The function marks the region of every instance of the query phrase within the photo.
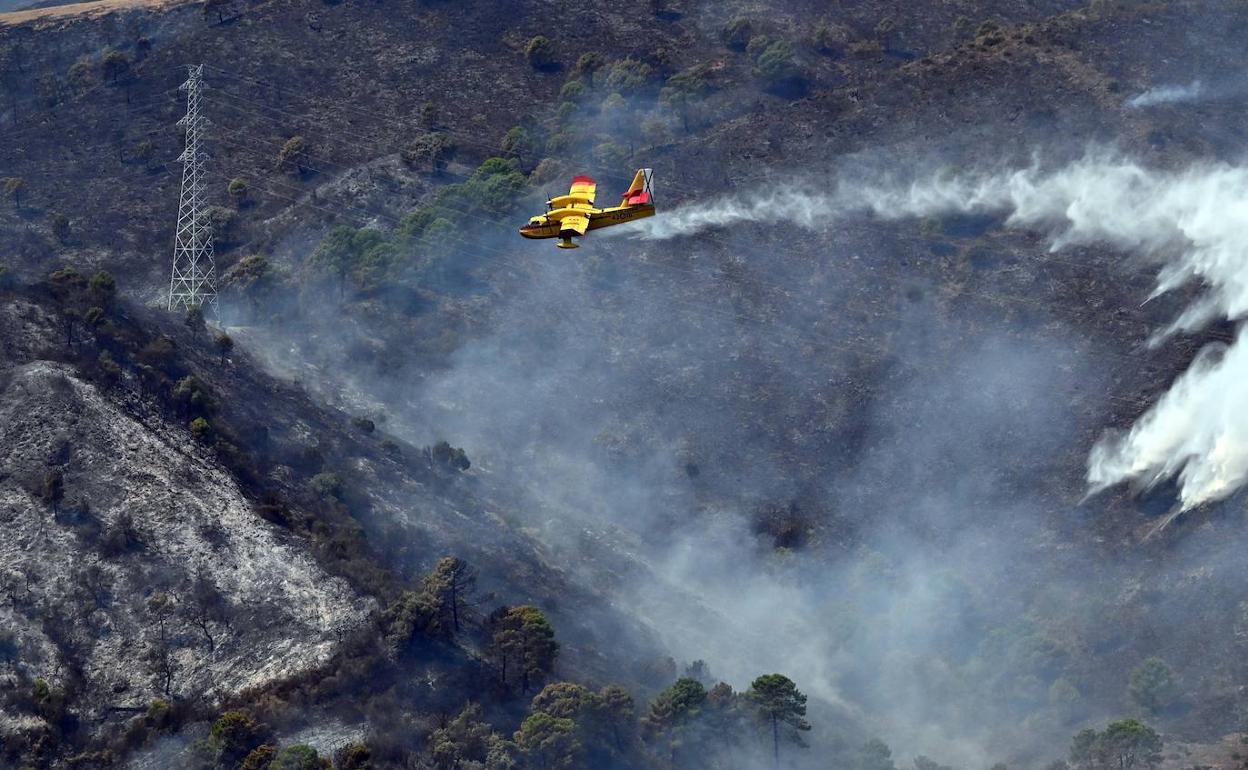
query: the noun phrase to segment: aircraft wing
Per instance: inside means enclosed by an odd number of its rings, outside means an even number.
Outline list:
[[[588,176],[575,176],[568,194],[550,199],[548,203],[552,208],[579,207],[593,207],[596,188],[596,182]]]
[[[574,197],[579,199],[589,205],[593,205],[596,189],[596,183],[592,178],[583,175],[579,175],[573,178],[569,193],[569,197]]]
[[[590,220],[588,216],[578,214],[576,215],[562,217],[560,220],[560,236],[567,236],[572,234],[579,235],[584,235],[588,227]]]

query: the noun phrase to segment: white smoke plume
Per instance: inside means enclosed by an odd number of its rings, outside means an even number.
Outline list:
[[[959,213],[1002,213],[1008,226],[1048,231],[1053,252],[1071,244],[1102,243],[1163,262],[1151,298],[1195,282],[1205,290],[1157,339],[1200,327],[1216,318],[1243,319],[1248,307],[1248,167],[1205,163],[1180,171],[1155,170],[1113,154],[1095,153],[1051,171],[1037,163],[1027,168],[995,173],[937,174],[906,184],[854,184],[844,179],[829,192],[787,190],[702,202],[659,216],[633,231],[643,238],[664,239],[734,223],[769,222],[816,228],[856,214],[869,213],[887,219]],[[1241,335],[1222,357],[1208,350],[1125,435],[1107,434],[1090,452],[1087,478],[1092,492],[1129,480],[1149,485],[1174,476],[1179,480],[1182,510],[1225,497],[1248,481],[1248,390],[1238,385],[1248,380],[1248,342]]]
[[[1165,104],[1184,103],[1198,100],[1207,96],[1208,91],[1200,80],[1196,80],[1186,85],[1171,85],[1154,87],[1132,97],[1125,102],[1126,106],[1136,109]]]

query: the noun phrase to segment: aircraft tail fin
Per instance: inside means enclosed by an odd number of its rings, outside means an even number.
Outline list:
[[[638,169],[630,186],[623,196],[622,206],[633,206],[649,204],[653,204],[653,170],[648,168]]]

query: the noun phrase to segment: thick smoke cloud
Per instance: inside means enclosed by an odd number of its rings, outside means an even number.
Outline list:
[[[906,183],[871,185],[842,180],[829,192],[793,190],[700,203],[635,228],[643,239],[665,239],[739,222],[785,221],[808,229],[867,212],[881,218],[923,217],[957,213],[1000,212],[1009,226],[1047,230],[1054,252],[1070,245],[1103,243],[1162,263],[1151,299],[1194,283],[1205,290],[1153,341],[1157,343],[1174,333],[1196,330],[1218,318],[1240,320],[1248,311],[1248,239],[1241,225],[1248,210],[1248,167],[1206,163],[1180,171],[1160,171],[1111,154],[1097,153],[1057,169],[1045,169],[1038,163],[1023,169],[990,173],[936,174]],[[1233,416],[1248,413],[1248,395],[1228,383],[1242,382],[1248,368],[1241,337],[1222,358],[1212,351],[1193,364],[1159,403],[1142,416],[1126,436],[1108,434],[1090,453],[1087,478],[1093,492],[1124,481],[1152,483],[1178,476],[1183,510],[1224,497],[1248,481],[1248,421]]]

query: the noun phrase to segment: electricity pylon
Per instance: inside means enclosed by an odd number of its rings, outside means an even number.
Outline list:
[[[169,310],[200,308],[206,312],[217,313],[214,252],[211,226],[206,220],[206,156],[201,145],[207,121],[200,113],[201,91],[203,84],[203,64],[188,67],[188,79],[180,88],[187,92],[187,113],[177,124],[185,128],[185,148],[179,160],[183,162],[183,174],[173,259],[169,301]]]

